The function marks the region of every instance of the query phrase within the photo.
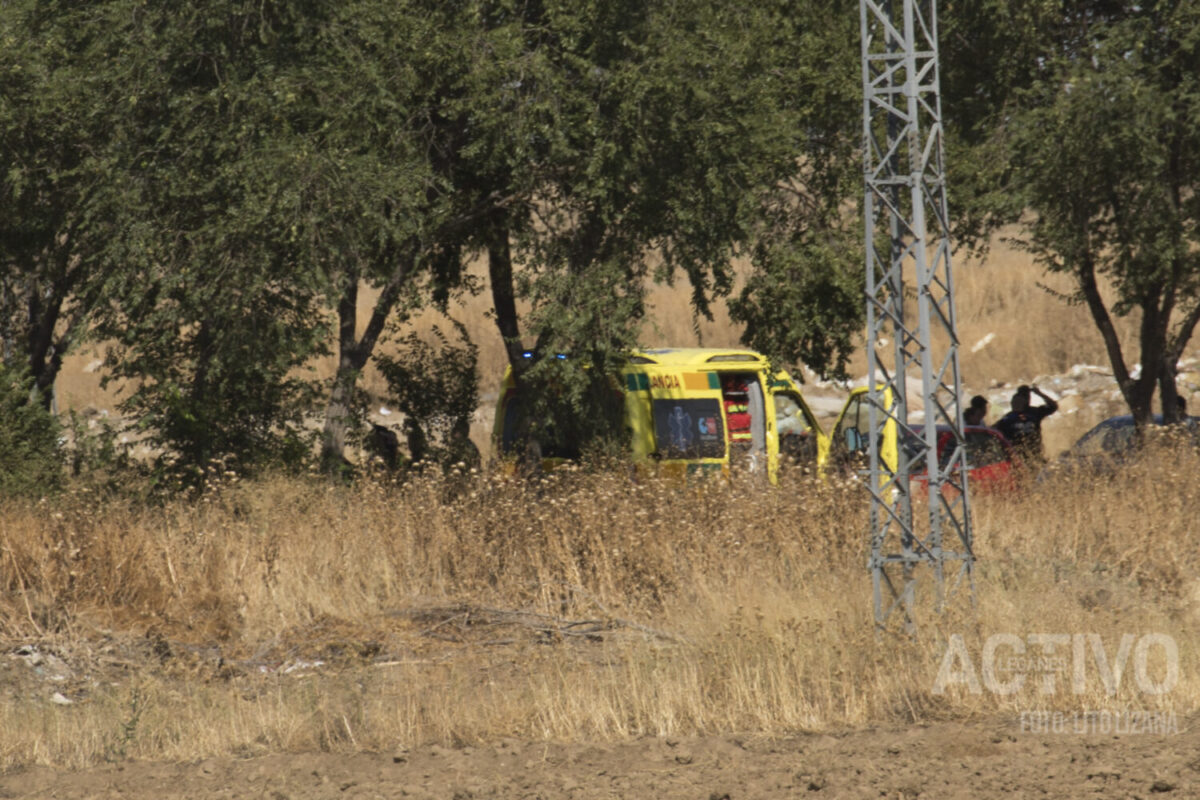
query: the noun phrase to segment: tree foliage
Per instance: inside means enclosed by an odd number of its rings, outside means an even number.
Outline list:
[[[57,488],[65,476],[59,442],[60,428],[53,416],[40,404],[30,399],[35,387],[33,380],[19,371],[0,364],[0,418],[5,422],[0,427],[0,495],[19,496],[43,496]]]
[[[597,435],[611,430],[603,412],[611,376],[638,338],[647,280],[687,280],[696,314],[709,314],[711,301],[730,293],[733,283],[732,259],[741,252],[753,256],[757,272],[734,311],[754,332],[750,341],[788,359],[809,358],[821,369],[842,366],[859,318],[857,297],[851,292],[854,250],[847,247],[843,201],[854,150],[854,114],[853,62],[845,55],[836,62],[851,68],[845,80],[829,81],[828,57],[843,42],[850,51],[852,27],[835,14],[850,11],[846,3],[812,2],[799,14],[791,3],[759,3],[749,9],[711,0],[679,0],[645,4],[481,4],[484,82],[463,111],[470,143],[450,174],[463,191],[505,199],[491,216],[486,242],[495,315],[519,389],[532,407],[531,419],[595,420]],[[787,294],[841,325],[814,326],[805,312],[769,319],[779,302],[766,294],[817,275],[823,284]],[[518,298],[530,308],[518,316]]]
[[[310,7],[235,2],[203,4],[185,9],[165,3],[143,3],[134,9],[119,1],[90,7],[95,45],[114,62],[103,89],[126,110],[127,121],[113,132],[107,147],[118,165],[122,204],[111,212],[122,223],[105,247],[113,271],[105,289],[109,300],[93,332],[111,345],[108,361],[112,376],[128,386],[122,409],[136,418],[163,452],[162,464],[195,481],[215,462],[242,468],[303,453],[301,417],[310,405],[309,389],[295,372],[326,346],[320,299],[324,285],[298,244],[306,187],[295,164],[303,153],[292,132],[306,123],[304,111],[289,106],[293,64],[317,21]]]
[[[67,350],[87,332],[95,310],[104,302],[103,285],[108,274],[102,255],[114,228],[110,210],[119,200],[113,178],[116,168],[105,146],[114,129],[122,123],[122,111],[100,87],[104,79],[92,42],[93,26],[79,23],[84,15],[61,5],[28,1],[7,3],[0,17],[0,189],[0,346],[4,363],[30,376],[43,407],[50,408],[53,386]]]
[[[453,321],[453,327],[459,343],[455,343],[435,325],[427,338],[412,332],[401,337],[395,354],[378,356],[378,367],[388,386],[388,392],[396,407],[405,417],[404,425],[410,456],[414,461],[428,460],[449,467],[459,463],[477,467],[479,458],[469,439],[469,428],[478,404],[478,351],[461,322]]]
[[[967,112],[957,129],[973,150],[963,151],[964,164],[981,169],[977,179],[963,181],[970,232],[985,232],[993,225],[1032,216],[1022,242],[1048,270],[1072,276],[1075,288],[1071,299],[1087,306],[1104,341],[1121,392],[1140,425],[1149,421],[1152,397],[1159,388],[1165,416],[1176,415],[1175,367],[1200,318],[1200,54],[1200,11],[1186,3],[1075,2],[1066,5],[1029,3],[1023,16],[1010,15],[999,2],[977,16],[963,14],[957,33],[977,45],[988,37],[986,31],[1004,23],[1026,64],[1020,69],[1000,70],[1007,79],[982,102],[963,101]],[[1137,371],[1116,335],[1113,318],[1136,311],[1140,317]],[[949,63],[970,73],[977,48],[959,51]],[[1102,278],[1116,289],[1116,301],[1109,305],[1099,289]],[[998,61],[1012,65],[1014,59],[1000,51]]]
[[[782,96],[764,103],[777,128],[779,155],[773,174],[756,186],[742,243],[753,267],[741,292],[730,303],[731,318],[746,325],[743,341],[783,365],[804,364],[822,374],[845,379],[845,366],[857,346],[864,321],[864,260],[861,216],[850,212],[849,199],[862,196],[860,140],[861,110],[857,3],[828,1],[807,3],[799,13],[772,17],[758,44],[782,62],[774,68],[790,78]],[[786,164],[787,152],[795,160]]]
[[[749,256],[755,269],[734,310],[754,344],[782,357],[840,371],[858,322],[857,261],[843,201],[856,165],[855,7],[846,0],[733,4],[723,0],[670,0],[567,3],[556,0],[348,0],[207,0],[184,7],[161,0],[106,0],[82,5],[54,0],[20,0],[0,28],[6,47],[0,58],[0,143],[13,158],[4,183],[5,301],[29,312],[3,332],[44,386],[71,340],[83,330],[110,344],[108,374],[127,388],[123,409],[138,418],[173,467],[197,477],[214,461],[242,466],[303,453],[303,417],[325,391],[324,460],[340,469],[347,422],[357,412],[356,385],[390,319],[479,287],[466,274],[468,259],[485,254],[494,316],[519,383],[543,416],[577,424],[581,438],[601,434],[612,375],[639,336],[647,281],[687,280],[697,315],[733,290],[733,258]],[[330,351],[338,358],[332,384],[318,387],[304,368]],[[359,289],[366,284],[379,292],[367,320],[359,320]]]

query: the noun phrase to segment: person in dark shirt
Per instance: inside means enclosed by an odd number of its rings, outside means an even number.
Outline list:
[[[1012,410],[998,421],[994,427],[1008,439],[1028,465],[1042,464],[1045,459],[1041,428],[1041,421],[1056,412],[1058,408],[1058,403],[1035,386],[1021,385],[1013,396],[1011,403]],[[1044,402],[1038,406],[1031,406],[1031,394],[1036,394]]]
[[[970,426],[982,426],[986,425],[985,420],[989,405],[987,398],[981,395],[976,395],[971,398],[969,407],[964,413],[964,424]]]

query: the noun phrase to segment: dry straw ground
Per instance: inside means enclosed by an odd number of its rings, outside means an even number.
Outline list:
[[[0,512],[0,626],[5,644],[0,680],[0,770],[29,762],[73,766],[129,758],[180,759],[314,750],[375,751],[432,742],[461,745],[502,739],[571,741],[749,732],[766,736],[885,723],[989,717],[1033,709],[1150,709],[1190,712],[1200,698],[1193,630],[1200,617],[1197,457],[1164,453],[1110,481],[1036,488],[1018,497],[977,503],[977,605],[934,614],[923,599],[919,637],[873,636],[865,550],[865,506],[859,486],[796,476],[777,491],[741,481],[701,488],[630,482],[617,472],[563,473],[536,487],[480,476],[339,487],[286,478],[218,487],[202,500],[141,509],[79,495],[55,504],[6,505]],[[1092,661],[1082,694],[1071,689],[1069,667],[1051,695],[1033,677],[1014,695],[934,687],[949,636],[961,635],[977,670],[983,642],[992,633],[1095,633],[1114,661],[1123,635],[1166,634],[1180,647],[1178,682],[1162,695],[1145,694],[1133,679],[1131,661],[1115,695],[1109,695]],[[1169,679],[1162,649],[1152,650],[1147,674],[1160,685]]]
[[[1200,617],[1197,455],[1165,450],[1112,478],[1034,487],[1014,498],[983,498],[976,504],[977,602],[935,615],[923,596],[917,638],[873,634],[866,552],[866,496],[853,483],[791,475],[778,490],[739,480],[703,487],[631,482],[620,469],[560,472],[537,486],[486,475],[364,481],[351,488],[285,477],[213,486],[206,497],[148,507],[84,491],[48,502],[0,504],[0,771],[32,763],[74,766],[129,759],[183,759],[278,752],[386,750],[428,742],[459,744],[503,739],[585,741],[742,732],[765,736],[920,720],[989,718],[1034,709],[1195,709],[1200,695],[1193,631]],[[958,283],[961,335],[967,346],[993,332],[993,344],[963,357],[968,382],[1013,381],[1104,358],[1086,317],[1037,289],[1040,274],[1019,254],[1002,250],[987,264],[964,264]],[[1128,674],[1111,696],[1091,665],[1083,692],[1074,692],[1066,675],[1050,695],[1034,679],[1013,695],[933,690],[948,640],[959,634],[974,660],[992,633],[1095,633],[1114,656],[1124,634],[1164,633],[1179,644],[1179,680],[1166,695],[1145,695]],[[672,290],[660,290],[651,344],[695,343],[698,330]],[[499,351],[477,298],[461,309],[481,343],[486,374],[498,373]],[[112,399],[81,381],[82,355],[63,381],[67,404],[107,404]],[[722,320],[698,326],[704,344],[733,344],[737,332]],[[1148,665],[1155,680],[1166,680],[1161,652]]]

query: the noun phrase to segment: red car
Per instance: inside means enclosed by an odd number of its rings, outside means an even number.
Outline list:
[[[1022,462],[1010,442],[997,429],[981,426],[966,426],[963,430],[966,448],[966,460],[968,467],[968,480],[974,495],[1014,492],[1018,486],[1018,475],[1022,468]],[[937,440],[939,464],[945,469],[953,453],[954,435],[949,427],[939,426]],[[914,483],[913,492],[924,491],[927,484],[923,464],[909,464]],[[908,447],[910,458],[919,448]],[[917,435],[923,435],[923,429],[919,426],[914,429]]]

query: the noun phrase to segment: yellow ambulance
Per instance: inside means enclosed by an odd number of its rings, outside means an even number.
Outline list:
[[[819,471],[826,461],[830,442],[793,379],[784,371],[773,372],[765,356],[750,350],[714,348],[666,348],[642,350],[631,354],[621,374],[624,416],[633,459],[640,469],[657,474],[687,476],[729,473],[734,470],[760,474],[774,483],[783,464]],[[494,430],[495,451],[504,455],[513,449],[521,403],[509,368],[499,393]],[[553,445],[542,454],[551,463],[573,455],[566,447]]]

